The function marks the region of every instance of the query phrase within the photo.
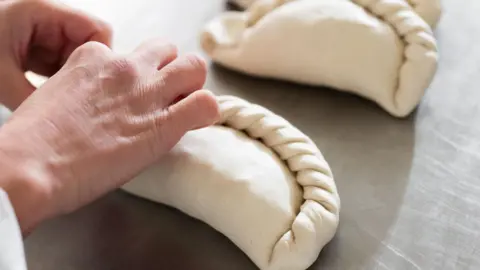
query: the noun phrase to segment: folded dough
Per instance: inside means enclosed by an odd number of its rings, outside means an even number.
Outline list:
[[[433,28],[436,26],[441,16],[441,11],[442,9],[440,0],[406,0],[413,8],[417,14],[421,17]],[[262,0],[228,0],[235,4],[239,7],[244,9],[248,8],[256,2],[260,2]],[[291,0],[287,0],[283,2],[290,1]]]
[[[315,144],[306,136],[284,119],[263,108],[235,97],[221,96],[219,100],[222,118],[217,125],[188,133],[161,162],[145,171],[123,187],[124,190],[140,197],[174,207],[195,218],[203,221],[227,237],[241,249],[261,270],[305,270],[315,261],[323,247],[331,240],[337,229],[339,218],[340,201],[330,168]]]
[[[261,77],[281,79],[306,84],[326,86],[357,94],[374,101],[394,116],[402,117],[411,113],[418,104],[435,73],[437,66],[437,46],[431,27],[414,11],[409,3],[402,0],[257,0],[244,12],[226,12],[208,23],[201,35],[202,48],[214,61],[229,68],[248,74]],[[420,11],[427,10],[429,5],[421,3],[438,3],[435,1],[417,0],[418,4],[414,6]]]

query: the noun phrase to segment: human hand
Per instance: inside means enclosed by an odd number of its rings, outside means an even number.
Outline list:
[[[89,41],[96,41],[110,46],[112,33],[109,25],[89,15],[56,2],[45,0],[9,0],[0,2],[0,48],[0,102],[13,111],[36,89],[25,78],[25,71],[31,71],[46,76],[51,76],[58,71],[72,52],[79,46]]]
[[[186,132],[213,124],[218,118],[218,105],[210,92],[201,89],[206,79],[206,66],[202,60],[192,55],[177,57],[175,46],[155,40],[142,44],[131,54],[124,56],[113,53],[107,46],[94,42],[89,42],[75,50],[62,68],[22,104],[0,130],[0,171],[10,171],[10,180],[0,180],[0,185],[9,193],[23,232],[29,231],[39,223],[48,218],[73,211],[87,204],[122,185],[159,159],[175,145]]]

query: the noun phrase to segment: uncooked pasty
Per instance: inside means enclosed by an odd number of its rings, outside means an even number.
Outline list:
[[[421,17],[433,28],[436,26],[441,16],[441,0],[406,0],[413,8],[417,14]],[[248,8],[254,3],[262,0],[228,0],[231,2],[244,9]],[[284,0],[284,2],[290,1],[292,0]],[[297,1],[299,0],[294,0]]]
[[[436,72],[438,58],[436,41],[431,27],[416,13],[408,2],[403,0],[256,0],[246,11],[238,12],[231,11],[223,14],[208,23],[201,35],[202,48],[214,61],[229,68],[248,74],[261,77],[280,79],[311,85],[327,86],[357,94],[374,101],[394,116],[402,117],[411,113],[418,104]],[[409,0],[420,3],[414,7],[426,14],[429,6],[421,3],[438,3],[434,1]],[[424,15],[429,18],[438,17],[432,15]]]
[[[221,110],[222,119],[217,125],[188,133],[161,162],[149,168],[123,187],[124,190],[140,197],[174,207],[195,218],[203,221],[227,237],[234,243],[262,270],[305,270],[315,261],[323,247],[331,240],[335,233],[339,222],[340,201],[330,168],[321,153],[311,140],[288,122],[264,108],[234,97],[222,96],[218,98]]]

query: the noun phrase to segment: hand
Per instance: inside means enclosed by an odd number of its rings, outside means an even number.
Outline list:
[[[9,194],[24,232],[30,230],[40,222],[50,217],[73,211],[122,185],[159,159],[176,144],[186,132],[213,124],[218,118],[218,107],[215,99],[209,91],[201,90],[206,78],[206,67],[204,61],[193,55],[178,57],[175,46],[156,40],[142,44],[131,55],[121,56],[114,53],[106,46],[96,42],[89,42],[75,50],[61,70],[30,96],[13,114],[10,119],[0,130],[0,159],[4,164],[0,171],[10,171],[11,177],[2,184]],[[3,180],[0,175],[0,188]]]
[[[36,89],[26,80],[24,75],[26,71],[31,71],[44,76],[51,76],[58,71],[72,52],[79,46],[89,41],[96,41],[110,46],[112,33],[110,27],[105,23],[84,13],[61,4],[45,0],[14,0],[0,1],[0,58],[0,102],[13,111]]]

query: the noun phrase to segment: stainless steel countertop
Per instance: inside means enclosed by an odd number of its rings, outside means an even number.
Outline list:
[[[480,269],[480,48],[480,0],[444,0],[444,15],[436,31],[441,57],[438,73],[417,111],[407,119],[394,119],[373,103],[355,96],[335,91],[249,77],[212,65],[207,85],[212,91],[237,95],[262,105],[285,117],[315,140],[333,169],[342,200],[341,224],[336,237],[324,250],[312,270],[329,269]],[[121,192],[115,192],[80,211],[45,223],[25,241],[30,270],[60,269],[64,270],[149,269],[194,270],[257,269],[228,239],[206,225],[169,208],[139,199]],[[146,38],[163,35],[180,45],[181,53],[192,50],[198,51],[198,32],[205,22],[226,7],[222,0],[144,0],[128,1],[106,0],[67,0],[66,2],[98,15],[112,23],[116,32],[116,51],[130,50]]]

